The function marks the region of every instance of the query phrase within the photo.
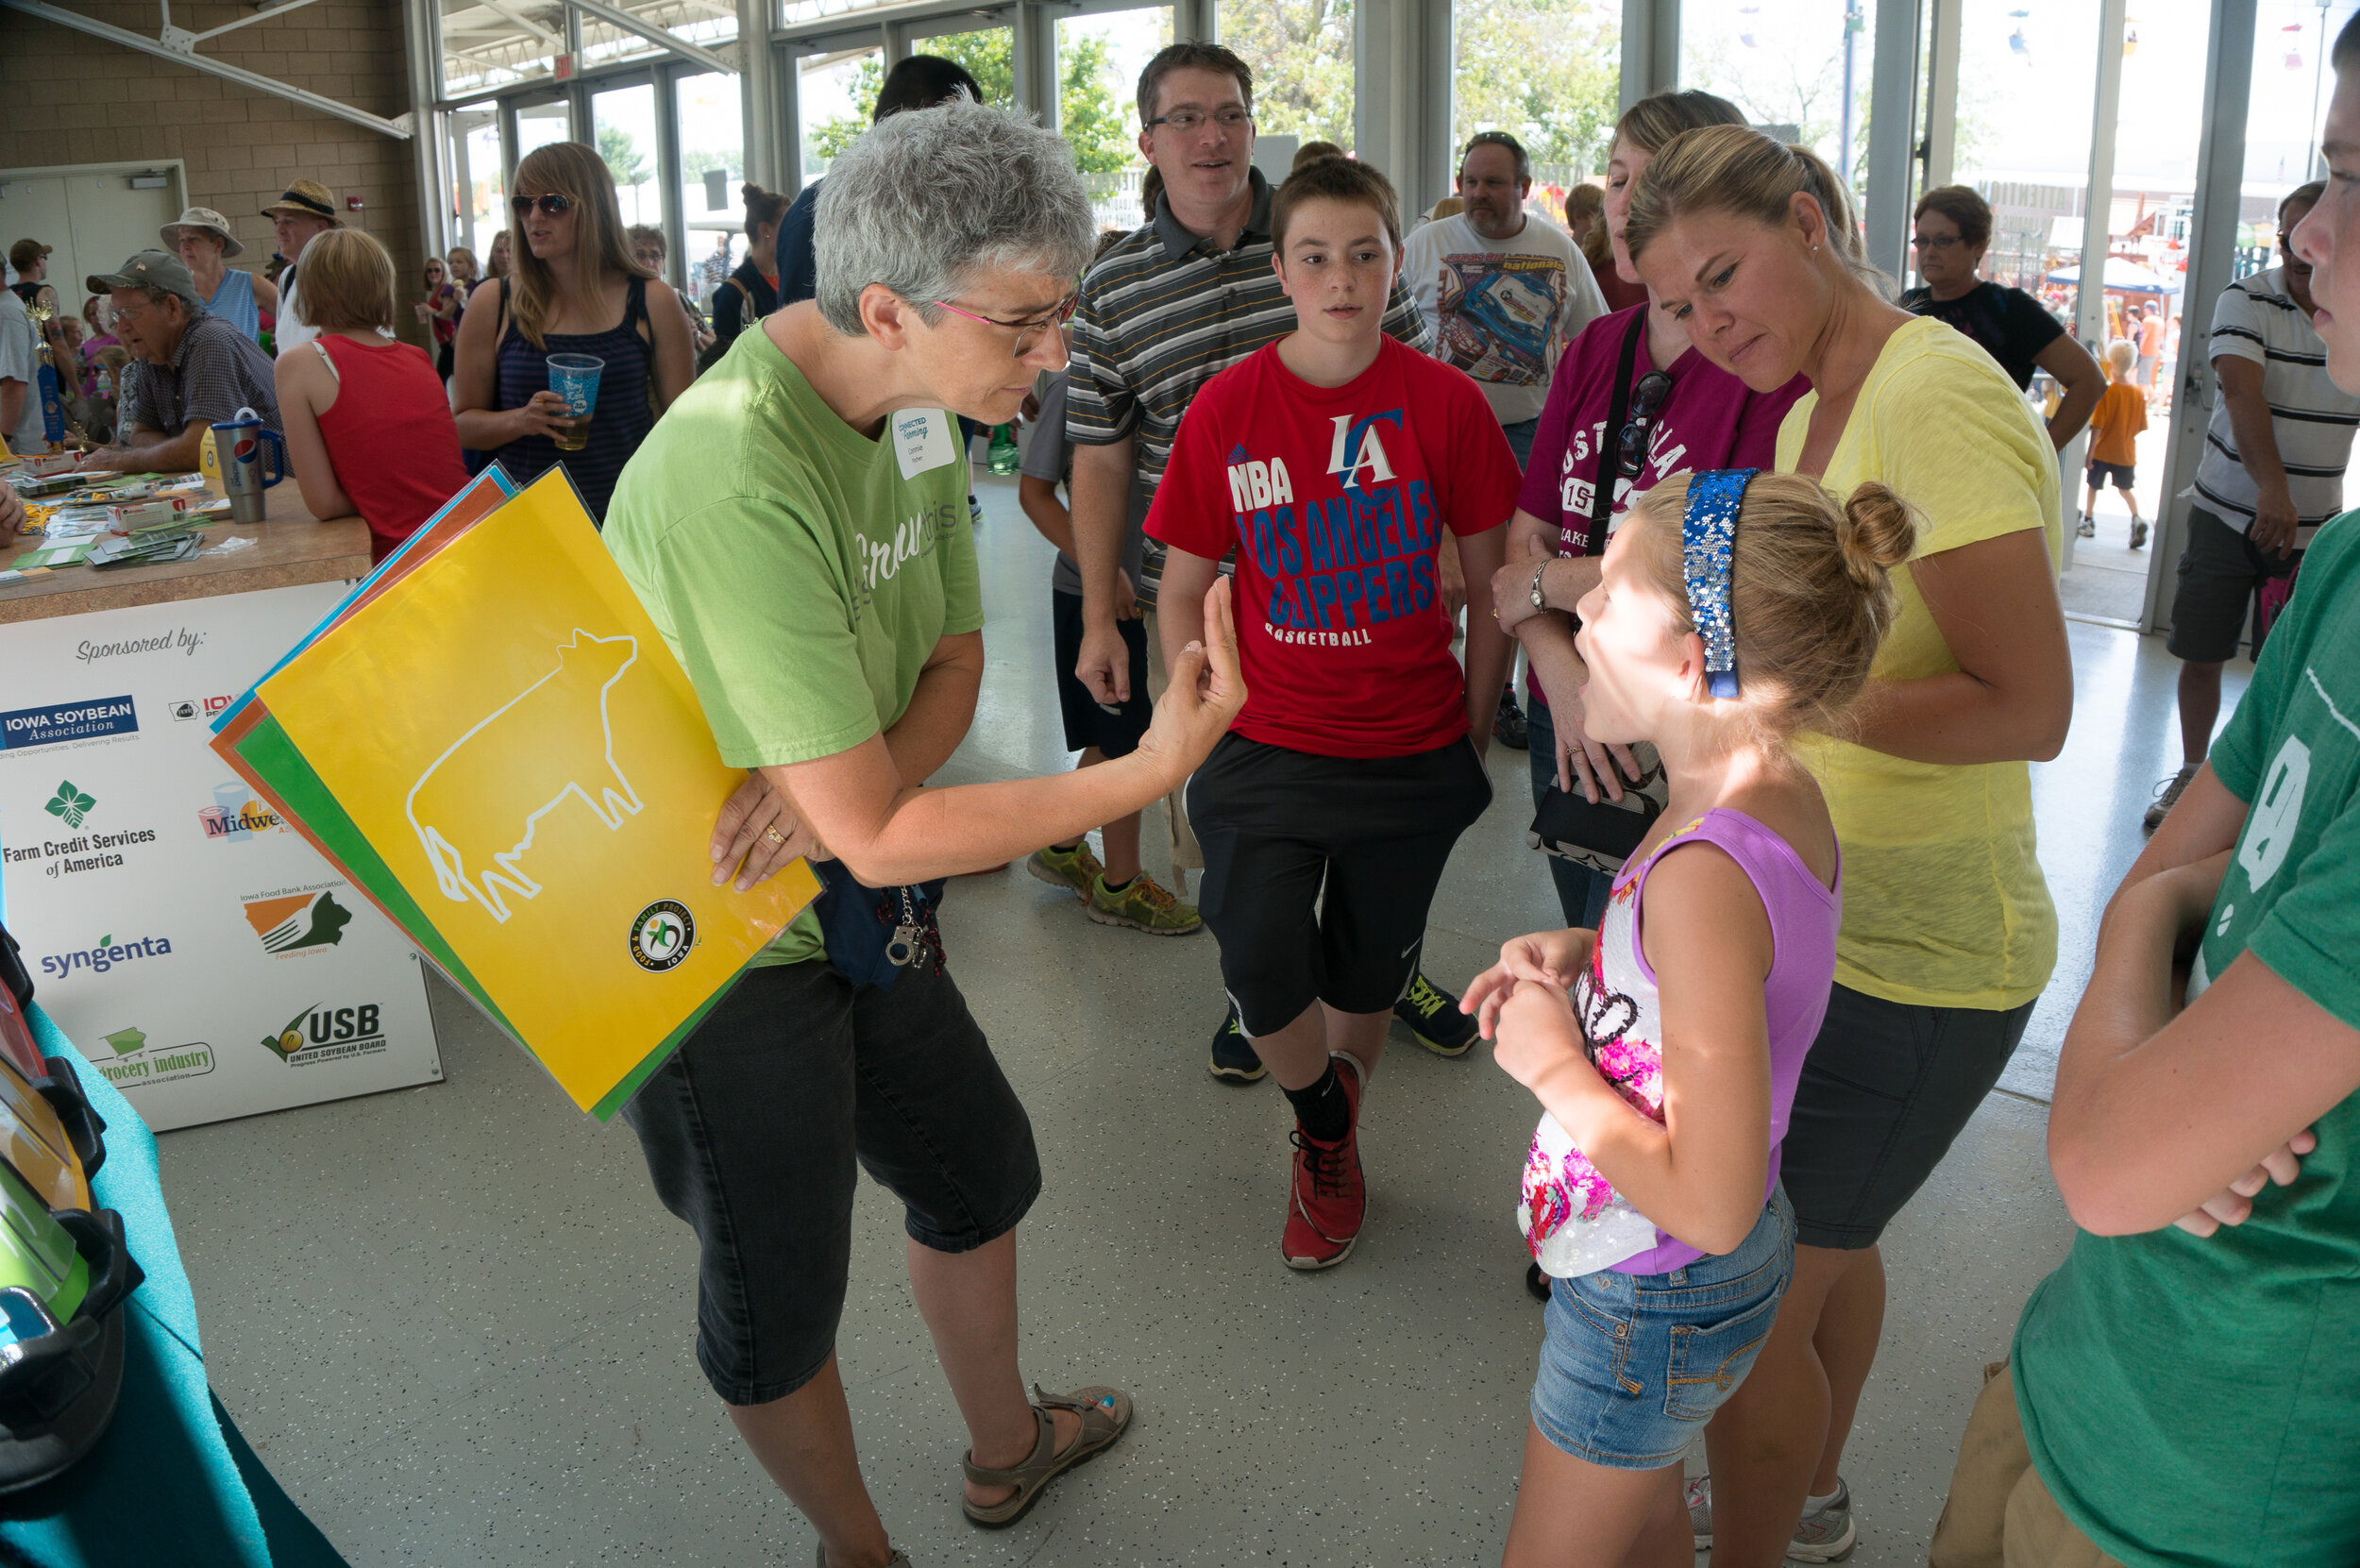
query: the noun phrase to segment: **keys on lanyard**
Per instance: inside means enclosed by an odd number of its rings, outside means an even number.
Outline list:
[[[900,890],[902,919],[885,947],[885,957],[897,968],[910,966],[924,954],[926,948],[925,936],[907,888],[903,886]]]

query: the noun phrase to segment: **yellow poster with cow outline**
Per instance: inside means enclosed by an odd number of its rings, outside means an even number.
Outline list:
[[[817,878],[801,860],[745,894],[712,885],[708,841],[718,810],[745,775],[722,763],[691,684],[607,551],[562,470],[552,469],[311,646],[258,688],[263,702],[317,777],[546,1069],[583,1110],[593,1109],[725,986],[818,891]]]

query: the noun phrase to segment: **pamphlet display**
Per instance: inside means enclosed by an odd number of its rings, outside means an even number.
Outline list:
[[[717,811],[745,776],[722,763],[690,683],[605,548],[562,468],[514,496],[497,467],[470,485],[215,721],[214,751],[548,1071],[580,1108],[608,1119],[818,889],[801,860],[748,892],[712,885],[707,844]]]

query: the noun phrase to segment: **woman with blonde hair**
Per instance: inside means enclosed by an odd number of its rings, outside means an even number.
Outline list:
[[[653,278],[629,249],[612,177],[595,150],[581,143],[557,143],[534,150],[517,167],[511,205],[525,243],[514,258],[514,276],[480,284],[461,323],[452,401],[463,446],[498,461],[513,479],[526,482],[562,463],[593,518],[602,520],[617,477],[662,411],[686,388],[695,375],[687,317],[672,287]],[[548,388],[548,360],[554,354],[586,355],[602,361],[593,413],[583,420],[569,418],[564,397]],[[582,445],[561,450],[559,436],[578,438]]]
[[[1900,607],[1843,739],[1816,734],[1798,753],[1821,783],[1844,852],[1845,892],[1833,994],[1801,1072],[1780,1173],[1797,1218],[1795,1272],[1751,1375],[1717,1412],[1709,1435],[1714,1474],[1692,1491],[1692,1523],[1721,1562],[1834,1561],[1856,1542],[1850,1497],[1837,1468],[1880,1332],[1886,1288],[1877,1242],[1998,1081],[2054,967],[2058,923],[2035,852],[2028,763],[2057,755],[2072,717],[2072,666],[2054,574],[2063,541],[2058,472],[2048,432],[1991,355],[1947,324],[1891,305],[1859,250],[1842,186],[1821,160],[1739,125],[1687,131],[1659,151],[1637,186],[1626,222],[1626,245],[1654,296],[1702,354],[1762,392],[1802,375],[1811,387],[1780,425],[1775,466],[1817,480],[1840,496],[1880,483],[1923,513],[1924,526],[1897,583]]]
[[[393,340],[396,278],[393,260],[380,243],[363,230],[339,228],[318,235],[306,245],[303,258],[303,307],[320,335],[275,362],[275,380],[291,463],[307,508],[320,519],[360,514],[370,529],[372,564],[381,560],[467,482],[456,430],[441,380],[421,348]]]
[[[497,278],[510,277],[513,270],[513,250],[511,230],[501,229],[496,233],[490,244],[485,261],[485,278]]]

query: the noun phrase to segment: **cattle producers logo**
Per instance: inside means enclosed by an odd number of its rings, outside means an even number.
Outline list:
[[[353,916],[332,897],[332,889],[319,889],[243,901],[244,916],[267,953],[279,955],[337,946]]]
[[[694,919],[687,906],[676,901],[661,899],[643,909],[632,923],[628,942],[632,958],[644,969],[658,973],[669,970],[684,960],[694,944]]]
[[[89,813],[94,809],[96,801],[93,796],[81,791],[70,781],[60,781],[54,797],[43,806],[46,812],[62,819],[69,828],[78,828],[82,826]]]
[[[173,950],[168,937],[127,939],[118,944],[110,935],[103,936],[89,949],[44,955],[40,960],[40,972],[62,980],[79,969],[95,974],[105,974],[116,966],[150,957],[169,954]]]
[[[263,1037],[261,1043],[292,1068],[343,1060],[383,1052],[388,1047],[380,1027],[380,1005],[374,1003],[335,1006],[315,1003],[301,1010],[273,1034]]]
[[[137,1027],[126,1027],[101,1037],[114,1053],[113,1059],[94,1058],[93,1063],[104,1077],[117,1086],[143,1085],[208,1074],[213,1070],[214,1062],[209,1043],[201,1042],[152,1047],[145,1033]]]
[[[0,750],[9,751],[136,733],[139,729],[134,700],[127,695],[0,713]]]
[[[211,720],[226,709],[235,699],[233,695],[225,694],[200,699],[185,699],[174,700],[168,704],[168,713],[175,721]]]

